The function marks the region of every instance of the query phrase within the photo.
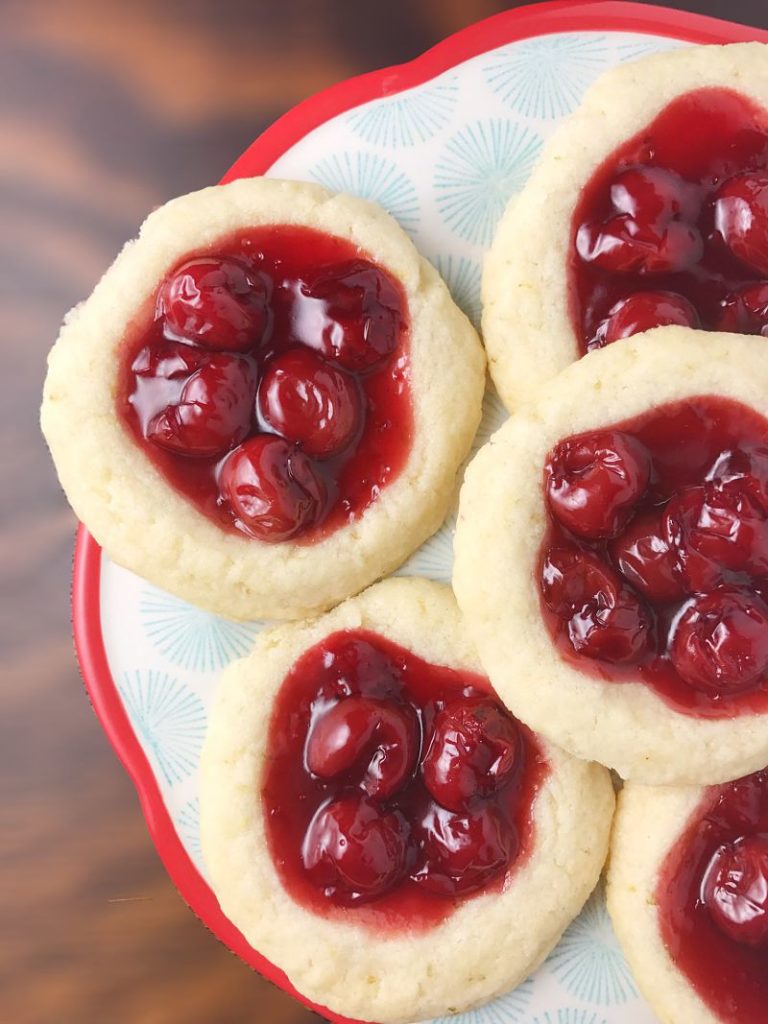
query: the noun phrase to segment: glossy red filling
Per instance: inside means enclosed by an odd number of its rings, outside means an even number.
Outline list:
[[[766,1024],[768,1017],[768,772],[762,771],[745,778],[710,790],[663,864],[656,893],[662,940],[679,970],[684,973],[702,999],[722,1021],[735,1024]]]
[[[123,350],[117,402],[121,417],[140,446],[172,485],[216,524],[272,543],[291,539],[310,542],[359,517],[401,470],[409,454],[413,419],[409,382],[407,303],[401,285],[349,241],[304,227],[281,225],[245,230],[185,259],[160,285],[151,308],[129,328]]]
[[[647,127],[621,146],[600,166],[582,192],[573,217],[569,270],[571,313],[583,352],[660,325],[675,324],[748,334],[768,334],[768,113],[737,93],[717,88],[695,90],[673,101]]]
[[[503,708],[484,677],[427,663],[409,651],[367,630],[336,632],[305,653],[290,671],[280,690],[269,727],[267,765],[262,794],[270,851],[284,886],[296,901],[324,916],[354,912],[355,919],[377,929],[416,930],[432,927],[449,915],[457,903],[481,891],[499,891],[530,854],[534,841],[531,806],[548,769],[533,734]]]
[[[564,439],[549,453],[543,477],[549,520],[538,569],[543,615],[563,658],[607,681],[642,681],[677,710],[697,716],[721,717],[768,710],[768,421],[749,408],[728,399],[704,396],[659,407],[611,428]]]

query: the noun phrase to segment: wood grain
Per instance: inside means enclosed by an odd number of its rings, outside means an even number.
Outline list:
[[[15,1024],[302,1024],[316,1018],[237,961],[194,919],[166,877],[147,835],[135,794],[93,716],[79,679],[70,636],[69,593],[74,522],[56,482],[36,421],[45,357],[64,311],[84,296],[151,207],[176,194],[213,182],[267,124],[304,96],[351,74],[410,59],[449,33],[509,5],[491,0],[393,0],[355,3],[326,0],[166,0],[71,0],[17,3],[0,4],[0,265],[5,390],[0,409],[3,485],[0,489],[2,589],[3,712],[0,716],[0,780],[3,882],[0,936],[0,1020]],[[764,0],[704,0],[677,6],[765,25]]]

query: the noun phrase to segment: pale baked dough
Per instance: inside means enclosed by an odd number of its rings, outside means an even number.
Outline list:
[[[408,1022],[472,1007],[518,985],[543,960],[596,884],[605,858],[614,798],[609,774],[601,767],[576,760],[546,742],[542,743],[551,770],[534,803],[535,849],[502,894],[480,895],[463,903],[446,921],[423,934],[382,936],[356,923],[353,911],[345,922],[327,920],[297,905],[283,889],[266,846],[263,813],[258,796],[266,754],[265,743],[271,708],[286,673],[304,651],[339,629],[370,628],[430,662],[476,672],[481,670],[449,588],[426,580],[390,578],[319,619],[305,623],[284,625],[260,636],[253,654],[225,671],[203,751],[200,792],[203,853],[222,910],[264,956],[280,967],[303,995],[344,1015],[380,1022]]]
[[[324,610],[396,568],[442,524],[454,495],[457,472],[479,424],[485,379],[483,352],[474,329],[452,300],[442,280],[389,215],[375,205],[347,195],[335,195],[314,184],[259,178],[214,187],[173,200],[147,218],[136,241],[129,242],[87,301],[70,312],[49,359],[41,422],[65,492],[77,515],[114,560],[186,600],[220,614],[237,618],[292,618]],[[349,239],[403,283],[411,319],[410,360],[415,436],[405,467],[356,522],[311,545],[271,544],[222,531],[173,489],[136,444],[116,415],[115,400],[120,347],[126,327],[152,294],[165,274],[189,252],[211,246],[237,229],[266,224],[301,224]]]
[[[543,490],[543,469],[549,449],[566,436],[607,426],[638,415],[657,405],[697,395],[720,395],[740,401],[768,417],[768,362],[765,338],[698,332],[683,327],[664,327],[615,343],[572,364],[541,390],[537,400],[506,422],[468,465],[461,493],[454,547],[453,587],[485,669],[499,695],[523,722],[577,756],[603,763],[624,777],[651,784],[719,783],[752,772],[768,763],[768,714],[746,714],[730,719],[702,719],[677,712],[640,682],[605,682],[566,663],[555,648],[541,614],[537,569],[540,550],[548,523]]]
[[[656,897],[659,874],[667,855],[685,829],[707,791],[696,787],[648,787],[629,783],[619,795],[607,875],[607,904],[616,935],[640,989],[662,1024],[720,1024],[720,1018],[711,1011],[677,967],[666,949],[660,930]]]
[[[567,271],[572,215],[582,190],[595,171],[614,150],[648,124],[677,96],[702,87],[732,88],[768,108],[768,46],[760,43],[742,43],[725,46],[700,46],[652,56],[614,68],[602,75],[587,92],[581,105],[550,138],[524,190],[510,201],[486,258],[482,283],[482,333],[488,354],[490,373],[505,405],[512,411],[535,394],[539,386],[579,357],[579,345],[568,308]]]

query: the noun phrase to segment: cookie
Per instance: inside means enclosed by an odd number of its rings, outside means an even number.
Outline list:
[[[715,331],[757,334],[768,332],[768,47],[763,43],[685,48],[622,65],[605,73],[587,93],[581,106],[552,136],[523,192],[513,198],[501,221],[484,269],[482,330],[492,377],[504,402],[511,411],[525,401],[544,383],[586,352],[656,326],[674,324]]]
[[[764,969],[768,922],[768,774],[761,772],[719,787],[646,787],[629,783],[619,797],[607,877],[607,901],[614,928],[638,984],[656,1015],[666,1024],[763,1024],[768,1018],[768,986]]]
[[[718,783],[752,771],[768,762],[768,599],[763,588],[768,562],[768,367],[763,339],[663,327],[592,353],[572,365],[542,390],[537,400],[504,424],[468,466],[461,494],[455,542],[454,590],[483,664],[498,695],[521,721],[577,756],[598,761],[628,778],[651,784]]]
[[[466,1010],[520,984],[545,957],[594,887],[603,864],[614,800],[609,774],[603,768],[574,759],[530,732],[502,708],[483,673],[448,587],[424,580],[391,578],[316,620],[280,626],[261,636],[252,655],[226,669],[201,758],[201,826],[203,851],[212,886],[223,910],[253,946],[281,969],[303,996],[346,1016],[392,1024]]]
[[[454,495],[456,476],[480,420],[485,364],[478,337],[438,276],[391,217],[370,203],[305,183],[249,178],[181,197],[149,215],[136,241],[129,243],[86,301],[70,313],[49,359],[41,422],[66,494],[75,511],[112,559],[186,600],[231,618],[296,617],[328,608],[398,566],[442,523]]]

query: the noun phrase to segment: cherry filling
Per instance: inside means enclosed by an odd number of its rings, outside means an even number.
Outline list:
[[[759,833],[740,837],[719,847],[712,859],[702,881],[701,896],[714,922],[721,932],[736,942],[754,947],[768,946],[768,833]]]
[[[571,313],[583,353],[659,325],[678,324],[704,329],[768,335],[768,113],[736,92],[708,87],[688,93],[671,102],[654,121],[611,154],[583,190],[573,217],[569,273]]]
[[[768,772],[762,771],[709,791],[661,868],[656,895],[662,937],[671,957],[718,1019],[731,1024],[766,1024],[768,1020],[768,973],[765,966],[768,953]]]
[[[768,710],[768,419],[729,399],[704,396],[655,408],[637,418],[603,430],[564,439],[549,453],[544,471],[544,490],[549,519],[538,568],[543,617],[564,659],[608,681],[642,681],[677,710],[694,715],[717,717]]]
[[[267,767],[262,792],[270,851],[283,883],[293,897],[313,911],[333,915],[353,906],[357,917],[373,926],[400,929],[428,928],[442,920],[459,901],[483,890],[499,890],[530,853],[533,842],[531,806],[548,768],[532,734],[502,707],[484,677],[432,665],[374,633],[358,630],[336,633],[305,653],[287,676],[279,694],[269,730]]]
[[[348,241],[306,228],[285,225],[243,231],[177,266],[160,285],[152,308],[131,329],[125,344],[118,393],[118,410],[132,435],[172,485],[218,525],[269,542],[312,541],[359,517],[388,483],[395,479],[408,457],[413,419],[408,380],[407,309],[401,286]]]

